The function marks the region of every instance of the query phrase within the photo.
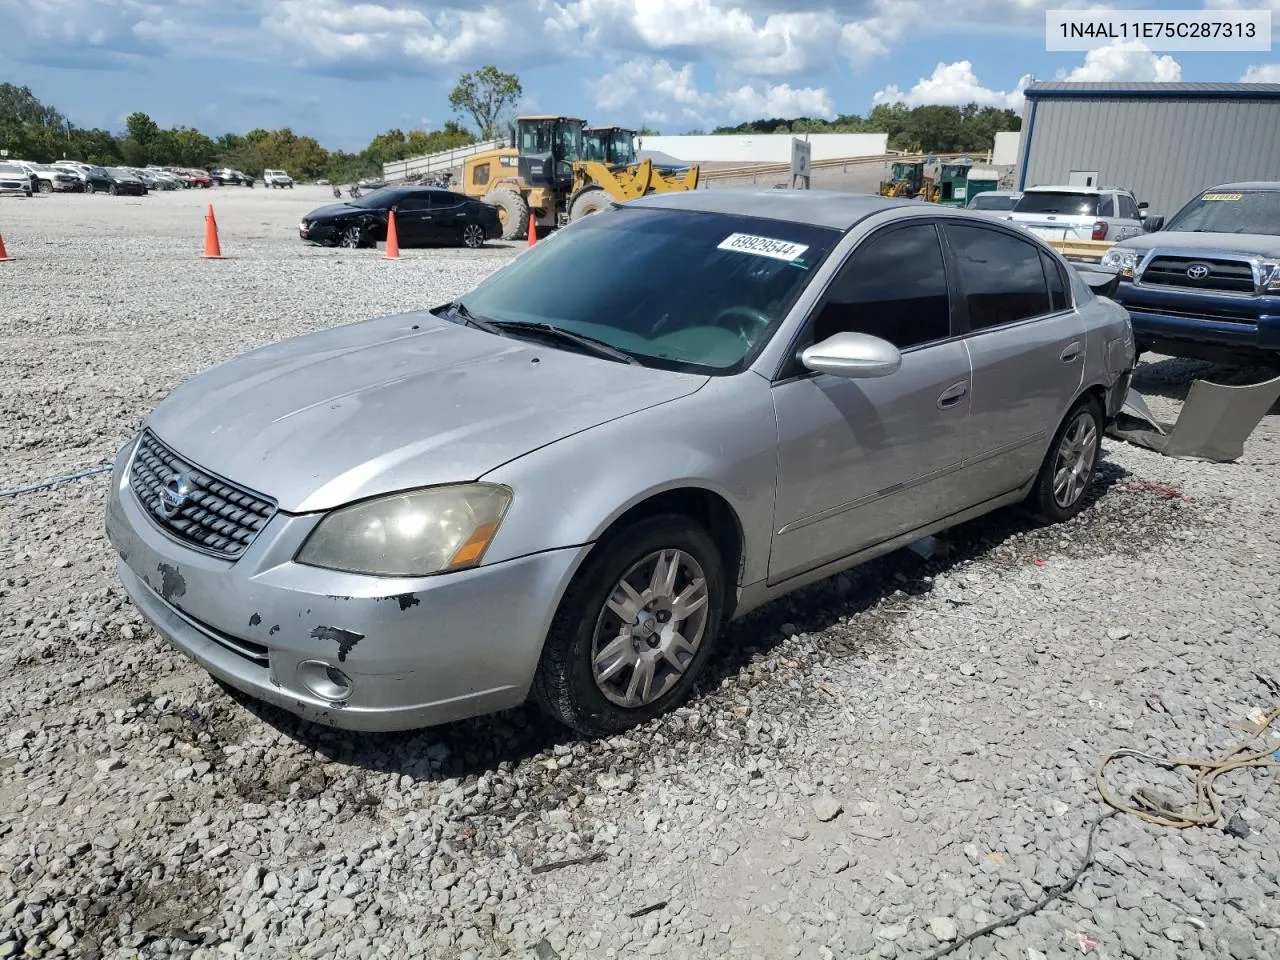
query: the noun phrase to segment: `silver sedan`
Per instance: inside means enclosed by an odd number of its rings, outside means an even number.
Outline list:
[[[173,644],[227,684],[320,723],[359,730],[413,729],[516,706],[532,695],[555,717],[588,735],[606,735],[661,714],[690,694],[725,623],[791,590],[1005,505],[1022,503],[1048,522],[1069,519],[1087,503],[1105,421],[1118,411],[1135,357],[1127,313],[1099,296],[1048,245],[991,217],[914,201],[815,192],[717,190],[655,195],[592,215],[541,241],[453,304],[312,333],[245,354],[184,383],[158,406],[116,460],[105,521],[123,583],[140,609]]]

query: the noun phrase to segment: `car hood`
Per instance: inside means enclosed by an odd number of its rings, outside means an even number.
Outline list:
[[[323,206],[308,213],[303,219],[310,221],[329,219],[360,213],[377,213],[378,211],[366,208],[357,207],[344,203],[336,203]]]
[[[155,408],[146,424],[168,445],[198,466],[271,497],[287,512],[317,512],[369,496],[420,486],[472,480],[513,459],[582,430],[694,393],[709,377],[628,365],[467,328],[422,311],[337,327],[258,349],[215,367],[181,385]]]
[[[1227,233],[1202,233],[1175,231],[1158,231],[1153,233],[1129,238],[1118,243],[1118,247],[1146,252],[1156,248],[1175,250],[1181,249],[1275,257],[1280,257],[1280,236],[1250,235]]]

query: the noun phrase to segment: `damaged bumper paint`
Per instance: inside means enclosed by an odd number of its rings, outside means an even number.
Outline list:
[[[106,510],[106,534],[119,556],[118,575],[136,605],[162,636],[217,678],[240,691],[321,724],[363,731],[415,729],[513,707],[525,700],[556,605],[585,547],[557,550],[441,576],[410,579],[382,578],[328,571],[293,563],[293,555],[322,515],[276,515],[238,560],[231,562],[199,553],[173,540],[151,521],[128,485],[127,466],[134,447],[131,442],[116,459]],[[330,667],[350,683],[347,689],[320,681]]]

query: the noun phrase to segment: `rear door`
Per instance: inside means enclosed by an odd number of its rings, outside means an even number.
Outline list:
[[[960,321],[974,372],[970,410],[974,446],[965,466],[965,481],[980,491],[985,501],[1017,489],[1037,472],[1051,437],[1080,390],[1083,374],[1086,343],[1084,321],[1070,302],[1068,279],[1059,261],[1045,253],[1034,242],[994,225],[947,223],[944,228],[950,262],[958,288]]]
[[[463,226],[467,219],[466,199],[462,195],[446,190],[435,190],[430,195],[430,206],[432,214],[431,226],[433,233],[431,243],[453,243],[459,240]]]
[[[408,193],[396,202],[395,209],[397,236],[398,242],[415,245],[431,243],[433,235],[433,212],[430,208],[427,193]]]

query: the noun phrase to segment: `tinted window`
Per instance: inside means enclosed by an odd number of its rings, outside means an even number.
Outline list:
[[[1115,207],[1113,200],[1113,195],[1107,194],[1100,197],[1098,205],[1098,216],[1105,217],[1111,217],[1116,216]]]
[[[1051,310],[1057,311],[1066,309],[1067,305],[1066,280],[1058,263],[1047,254],[1041,251],[1042,262],[1048,286]]]
[[[988,193],[978,194],[969,204],[970,208],[981,210],[990,210],[1007,211],[1012,209],[1016,198],[1006,195],[1000,195]]]
[[[1095,194],[1086,194],[1071,192],[1038,191],[1025,193],[1013,208],[1015,213],[1028,213],[1066,215],[1097,216],[1099,196]]]
[[[1136,220],[1140,219],[1140,212],[1133,198],[1126,195],[1121,195],[1118,197],[1120,208],[1119,216],[1128,219]]]
[[[838,332],[860,332],[885,339],[902,349],[950,336],[949,301],[943,255],[934,225],[915,224],[875,235],[858,248],[833,284],[823,307],[814,324],[814,342],[819,342]]]
[[[553,324],[603,341],[654,367],[730,374],[743,368],[773,336],[776,328],[842,233],[838,231],[785,221],[688,211],[616,207],[581,219],[521,254],[461,299],[472,314],[494,321],[529,321]]]
[[[488,183],[490,178],[489,164],[482,164],[473,168],[473,184],[478,185],[484,185]]]
[[[1050,309],[1050,300],[1038,248],[1032,244],[1000,231],[967,226],[947,225],[946,230],[957,261],[960,287],[967,307],[970,329],[977,330],[1009,323],[1047,313]]]
[[[402,196],[395,205],[399,211],[419,211],[427,209],[430,205],[428,197],[420,194],[410,194]]]
[[[454,194],[444,191],[437,191],[430,194],[429,204],[432,209],[447,209],[459,206],[459,195]]]
[[[1211,190],[1193,199],[1164,227],[1164,231],[1229,233],[1280,236],[1280,190],[1260,191]]]

